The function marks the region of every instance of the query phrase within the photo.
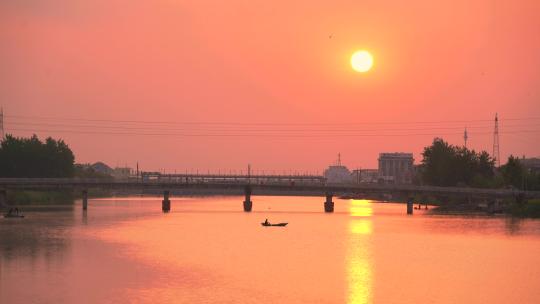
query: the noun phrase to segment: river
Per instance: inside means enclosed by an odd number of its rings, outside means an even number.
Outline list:
[[[88,212],[83,212],[80,202],[64,209],[25,211],[26,219],[0,219],[0,303],[316,303],[539,303],[540,292],[540,220],[519,220],[502,217],[432,215],[423,210],[407,217],[405,205],[357,200],[336,200],[335,213],[323,213],[323,197],[266,197],[254,196],[253,213],[242,212],[242,197],[173,198],[171,213],[162,214],[160,198],[115,198],[90,200]],[[288,222],[287,227],[263,227],[259,224],[266,219],[272,222]]]

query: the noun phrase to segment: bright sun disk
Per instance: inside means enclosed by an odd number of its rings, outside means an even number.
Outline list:
[[[365,50],[360,50],[355,52],[352,56],[350,61],[351,63],[352,68],[356,71],[361,73],[366,72],[370,70],[373,64],[373,58],[371,54],[367,51]]]

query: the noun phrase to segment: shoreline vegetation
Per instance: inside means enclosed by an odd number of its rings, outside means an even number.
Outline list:
[[[540,199],[531,199],[522,204],[514,204],[511,209],[511,215],[516,216],[514,217],[529,218],[540,218]]]
[[[14,190],[12,191],[8,191],[7,196],[7,201],[9,206],[44,205],[44,206],[51,205],[72,205],[77,199],[81,199],[82,197],[81,193],[69,190],[65,191],[45,191],[23,190]],[[88,198],[99,198],[113,196],[112,192],[108,190],[90,189],[88,192]]]
[[[429,210],[431,214],[438,215],[501,215],[522,218],[540,218],[540,199],[529,199],[520,203],[513,201],[503,201],[499,204],[495,206],[490,206],[485,203],[481,203],[447,202],[443,203],[437,202],[428,203],[428,204],[436,207]]]

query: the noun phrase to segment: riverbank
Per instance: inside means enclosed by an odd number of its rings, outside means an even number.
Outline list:
[[[7,196],[7,201],[8,205],[21,205],[40,204],[44,205],[57,204],[65,205],[72,204],[75,198],[72,191],[28,191],[8,191]]]
[[[519,217],[536,218],[540,218],[540,199],[532,199],[534,200],[529,200],[526,202],[522,204],[516,204],[512,206],[511,210],[511,214],[514,216]]]
[[[46,206],[51,205],[72,205],[76,200],[81,198],[81,193],[69,190],[67,191],[44,191],[22,190],[7,191],[7,206],[17,206],[40,205]],[[90,189],[88,193],[89,198],[96,198],[112,196],[113,195],[112,191],[108,190]]]
[[[540,218],[540,199],[531,199],[520,204],[513,202],[507,202],[503,204],[500,204],[494,207],[486,204],[476,204],[454,203],[439,204],[436,208],[433,208],[429,213],[441,215],[491,215],[498,214],[508,216],[523,218]]]

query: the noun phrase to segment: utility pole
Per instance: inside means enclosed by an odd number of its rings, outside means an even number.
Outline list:
[[[465,126],[464,134],[464,138],[463,136],[464,140],[464,147],[467,148],[467,144],[468,136],[467,129]]]
[[[498,119],[498,115],[496,112],[495,121],[494,131],[493,148],[493,154],[492,154],[495,159],[497,167],[500,167],[500,160],[499,141],[499,136]]]
[[[3,107],[0,107],[0,141],[1,143],[4,139],[5,134],[4,133],[3,116]]]
[[[248,164],[247,171],[247,183],[250,184],[251,182],[251,166],[252,165]]]

